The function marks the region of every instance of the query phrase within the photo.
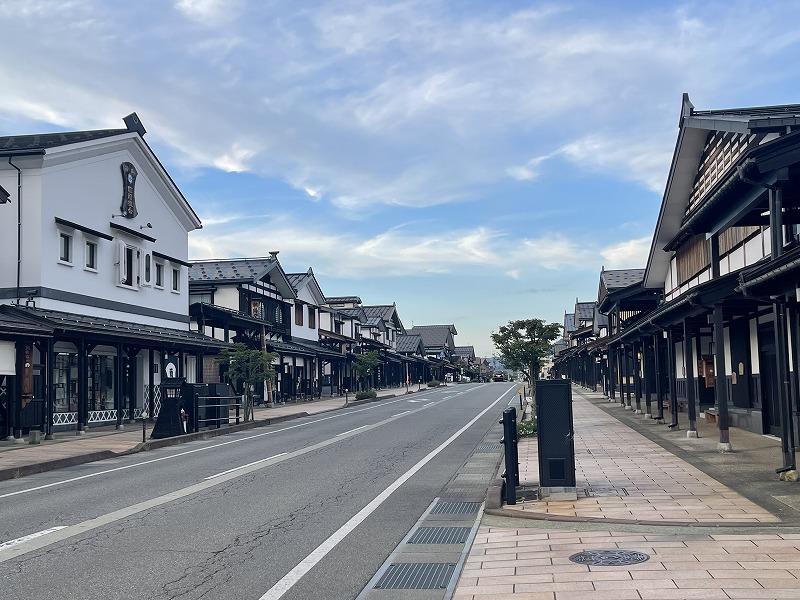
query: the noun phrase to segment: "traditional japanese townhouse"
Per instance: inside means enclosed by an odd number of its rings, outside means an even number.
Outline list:
[[[461,374],[472,379],[477,379],[480,374],[480,369],[478,364],[473,346],[454,346],[454,355],[461,371]]]
[[[800,216],[800,105],[697,111],[685,94],[681,109],[678,138],[643,281],[643,288],[663,291],[665,302],[647,315],[647,320],[637,327],[643,333],[657,325],[667,339],[668,364],[677,399],[686,406],[689,436],[693,436],[699,410],[715,413],[719,426],[721,450],[729,448],[729,424],[757,432],[779,435],[782,440],[783,463],[778,472],[796,472],[794,448],[797,438],[797,410],[798,318],[798,227]],[[678,424],[675,411],[672,425]]]
[[[410,359],[397,352],[397,342],[398,336],[403,335],[405,330],[401,321],[395,304],[387,305],[371,305],[363,307],[368,319],[368,324],[375,326],[380,333],[378,341],[387,347],[379,350],[382,363],[379,375],[379,387],[392,387],[410,384]]]
[[[430,362],[429,368],[431,378],[438,380],[444,380],[446,375],[455,376],[459,369],[454,363],[454,352],[455,348],[454,337],[457,333],[455,326],[451,325],[417,325],[406,331],[410,335],[420,335],[426,352],[426,356]]]
[[[607,338],[599,340],[598,350],[603,352],[600,360],[605,389],[610,398],[616,400],[619,391],[619,401],[626,409],[653,415],[652,402],[656,384],[654,368],[643,369],[642,361],[649,365],[658,356],[664,356],[665,350],[659,336],[653,337],[650,332],[642,332],[637,328],[631,330],[638,335],[627,336],[629,327],[656,307],[663,298],[663,293],[657,289],[645,289],[643,285],[644,269],[607,270],[602,268],[598,288],[597,310],[607,321]],[[659,387],[658,419],[663,418],[663,397],[661,390],[666,394],[666,386]],[[659,383],[664,383],[663,369]],[[644,394],[645,408],[641,408]]]
[[[125,128],[0,137],[0,186],[13,192],[0,208],[0,373],[0,395],[8,399],[0,413],[2,431],[17,438],[31,428],[78,430],[102,423],[122,427],[124,421],[139,415],[144,407],[151,416],[160,409],[159,384],[163,375],[184,376],[190,381],[202,381],[202,356],[226,345],[190,330],[188,312],[188,232],[202,227],[199,219],[145,141],[145,129],[135,113],[124,118]]]
[[[354,350],[360,345],[356,334],[358,323],[356,319],[340,310],[334,309],[327,304],[319,310],[320,319],[318,331],[320,345],[328,350],[340,355],[341,360],[331,360],[323,361],[323,377],[321,391],[322,395],[338,395],[355,388],[351,387],[353,379],[352,358]]]
[[[302,398],[319,397],[322,392],[322,383],[325,374],[331,375],[335,366],[336,372],[341,371],[347,357],[340,352],[329,348],[320,342],[320,310],[328,303],[311,268],[306,272],[287,275],[296,293],[293,310],[294,317],[291,326],[292,342],[307,349],[313,353],[310,357],[300,358],[292,357],[291,370],[296,395]],[[288,362],[283,370],[290,368]]]
[[[420,335],[416,334],[402,334],[397,337],[396,351],[408,359],[408,364],[409,372],[407,386],[416,383],[419,385],[423,382],[429,381],[429,372],[428,367],[429,363],[426,357],[425,348]]]

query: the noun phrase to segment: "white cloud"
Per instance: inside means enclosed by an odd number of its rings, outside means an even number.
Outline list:
[[[624,241],[605,248],[600,251],[603,261],[603,266],[608,269],[615,269],[644,268],[646,265],[652,239],[651,237],[644,237],[640,238]]]

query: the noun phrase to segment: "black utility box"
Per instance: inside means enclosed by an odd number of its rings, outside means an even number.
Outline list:
[[[562,379],[560,380],[537,380],[535,390],[540,484],[540,488],[570,488],[574,490],[576,485],[574,439],[571,386],[570,380]]]

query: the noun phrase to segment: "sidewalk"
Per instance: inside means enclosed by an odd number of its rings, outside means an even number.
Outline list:
[[[452,598],[459,600],[545,599],[549,600],[653,598],[800,598],[800,492],[794,483],[778,482],[772,464],[780,460],[780,441],[738,430],[731,430],[732,453],[720,454],[716,451],[718,435],[713,426],[698,422],[699,439],[687,439],[685,431],[671,430],[606,400],[602,395],[573,387],[577,501],[538,501],[532,492],[538,485],[537,439],[522,438],[519,448],[522,499],[516,505],[487,510]],[[631,564],[636,557],[645,561]]]
[[[218,429],[211,429],[185,435],[155,440],[148,438],[154,423],[147,422],[147,443],[142,442],[142,421],[126,423],[123,430],[116,430],[113,426],[88,429],[84,435],[78,435],[73,431],[56,433],[54,440],[43,440],[40,444],[30,445],[26,437],[24,443],[0,441],[0,481],[129,454],[253,428],[273,423],[342,408],[363,403],[354,401],[354,395],[350,394],[346,405],[344,397],[325,397],[318,400],[289,403],[271,408],[255,407],[253,421]],[[406,387],[377,390],[378,399],[406,394]],[[409,392],[417,391],[414,386]]]

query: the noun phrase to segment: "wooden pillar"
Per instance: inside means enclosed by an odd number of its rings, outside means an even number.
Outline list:
[[[663,407],[664,397],[664,391],[662,386],[664,369],[662,361],[661,342],[663,332],[657,332],[653,334],[653,357],[655,381],[655,393],[657,405],[657,409],[655,417],[658,423],[663,423],[664,419]]]
[[[725,368],[724,319],[722,304],[715,304],[713,310],[713,332],[715,363],[715,396],[718,420],[719,436],[719,442],[718,449],[722,451],[731,451],[731,446],[729,436],[729,419],[728,408],[729,400],[728,396],[727,379]]]
[[[116,350],[115,373],[114,372],[115,382],[114,407],[116,411],[116,429],[124,429],[122,422],[122,414],[123,406],[122,397],[124,388],[123,383],[123,352],[122,343],[118,342],[116,345]]]
[[[652,418],[652,391],[650,383],[652,378],[653,373],[650,349],[650,340],[647,338],[642,338],[641,342],[641,349],[642,357],[641,361],[642,367],[642,385],[643,387],[642,392],[645,402],[645,418]]]
[[[45,439],[49,440],[54,439],[52,428],[54,417],[54,397],[55,395],[53,377],[53,371],[55,363],[54,342],[52,339],[47,339],[44,344],[43,368],[45,402],[44,425]],[[66,390],[68,394],[70,390]]]
[[[642,379],[641,374],[643,370],[642,367],[642,361],[639,357],[640,351],[642,347],[641,341],[634,343],[631,348],[631,360],[633,369],[634,383],[634,388],[633,390],[635,402],[635,414],[642,414],[641,402],[642,396]]]
[[[677,428],[679,425],[678,416],[677,393],[676,395],[677,383],[675,341],[672,329],[668,327],[667,332],[667,347],[668,375],[670,402],[671,422],[668,426],[670,428]]]
[[[149,420],[154,420],[155,396],[154,369],[154,351],[151,347],[148,351],[148,404],[147,409],[149,416]]]
[[[686,375],[686,391],[688,407],[688,415],[689,425],[687,433],[687,437],[697,437],[696,426],[696,403],[695,382],[694,369],[695,371],[694,359],[694,344],[693,329],[689,318],[688,317],[683,320],[684,344],[684,360]]]
[[[78,399],[77,406],[77,434],[79,435],[85,432],[86,426],[88,419],[88,367],[87,352],[85,340],[82,338],[76,341],[77,353],[78,383],[77,388]]]

